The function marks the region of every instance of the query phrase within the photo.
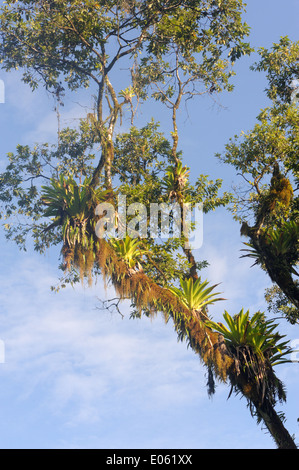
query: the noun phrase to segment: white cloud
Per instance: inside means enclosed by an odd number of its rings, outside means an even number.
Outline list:
[[[25,135],[25,140],[36,143],[42,143],[46,142],[57,143],[58,127],[58,119],[57,114],[53,109],[53,111],[45,113],[45,115],[41,117],[37,126],[32,130]],[[66,127],[77,128],[79,123],[80,118],[86,117],[87,112],[85,108],[77,106],[78,105],[70,104],[67,109],[62,108],[60,112],[60,128],[62,129]]]
[[[8,118],[10,117],[14,127],[14,135],[21,142],[31,145],[31,143],[51,142],[55,143],[57,140],[58,124],[57,115],[55,109],[56,104],[52,96],[46,92],[45,87],[41,85],[33,93],[29,86],[23,83],[21,79],[21,73],[17,71],[12,71],[3,75],[5,85],[6,95],[5,110],[9,113]],[[84,117],[91,109],[90,97],[85,90],[75,93],[71,94],[67,93],[65,100],[65,106],[59,108],[60,116],[60,128],[68,126],[76,128],[80,117]],[[18,129],[22,126],[23,133],[18,138]],[[75,100],[80,101],[80,106]]]
[[[106,411],[101,403],[111,406],[130,391],[137,406],[155,410],[182,405],[187,395],[197,400],[202,396],[206,399],[203,372],[192,352],[187,351],[185,343],[178,346],[172,328],[157,317],[153,323],[149,320],[122,320],[119,315],[110,316],[94,308],[97,303],[96,294],[100,297],[104,295],[99,286],[86,292],[79,286],[77,292],[70,289],[54,295],[48,288],[55,281],[50,269],[35,259],[22,257],[8,273],[1,276],[3,290],[0,297],[2,301],[2,327],[0,334],[6,344],[6,362],[1,370],[7,381],[14,381],[18,389],[18,399],[27,403],[38,392],[44,391],[39,400],[52,413],[64,416],[65,424],[76,425],[80,422],[96,423]],[[189,387],[195,377],[202,386],[202,390]]]

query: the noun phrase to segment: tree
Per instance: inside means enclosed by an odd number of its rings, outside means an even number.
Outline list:
[[[293,43],[285,37],[270,50],[260,49],[261,61],[253,66],[254,70],[267,72],[269,86],[266,91],[273,104],[259,113],[257,123],[252,131],[230,140],[223,155],[218,155],[221,161],[234,166],[248,187],[242,193],[238,190],[231,209],[241,225],[241,235],[248,237],[250,242],[245,243],[244,256],[254,258],[254,265],[259,265],[269,276],[274,285],[266,290],[265,295],[270,311],[282,315],[292,324],[298,323],[299,313],[299,288],[297,267],[299,259],[299,245],[298,194],[298,139],[299,111],[297,106],[295,77],[298,77],[298,51],[299,43]]]
[[[187,341],[209,370],[209,393],[214,392],[214,378],[231,383],[232,389],[245,396],[258,418],[264,421],[279,448],[296,448],[275,409],[276,402],[285,398],[281,384],[274,371],[273,355],[290,353],[288,344],[276,345],[280,338],[262,316],[246,317],[246,325],[254,323],[256,336],[267,335],[266,348],[252,349],[252,342],[246,346],[245,362],[241,363],[221,332],[209,321],[207,305],[221,300],[207,281],[202,280],[199,271],[207,262],[195,260],[188,234],[182,230],[183,236],[166,240],[128,237],[121,239],[96,236],[110,207],[117,209],[117,198],[125,195],[129,205],[154,203],[175,204],[180,211],[179,221],[171,212],[170,221],[173,231],[177,222],[180,229],[184,228],[184,206],[202,203],[205,212],[230,202],[230,194],[219,195],[221,180],[211,181],[203,174],[191,185],[188,167],[183,165],[183,156],[179,148],[177,112],[182,102],[202,94],[214,95],[224,90],[233,91],[230,82],[233,62],[252,50],[244,40],[250,30],[242,21],[243,3],[239,0],[213,1],[154,0],[150,2],[130,0],[106,1],[27,0],[18,2],[9,0],[1,10],[1,37],[0,50],[3,68],[7,71],[20,67],[24,81],[34,90],[42,83],[55,98],[58,105],[62,105],[67,93],[88,86],[95,97],[92,112],[82,119],[78,129],[59,129],[59,146],[18,146],[16,154],[9,154],[9,164],[0,177],[2,212],[8,237],[24,248],[28,234],[33,237],[35,249],[40,252],[54,245],[62,246],[62,284],[99,275],[112,283],[120,299],[131,299],[133,315],[163,313],[166,320],[172,318],[179,338]],[[136,107],[150,97],[169,108],[172,128],[170,140],[166,139],[154,120],[139,130],[135,125]],[[130,222],[138,234],[141,225],[148,229],[150,222],[147,212],[136,215],[132,209]],[[124,112],[130,112],[132,126],[129,132],[116,135],[116,123],[121,122]],[[125,57],[129,65],[123,76],[122,88],[113,85]],[[123,230],[121,213],[114,210],[113,225],[119,235]],[[248,358],[254,358],[261,369],[248,369]],[[262,384],[271,384],[271,391],[266,393]],[[104,211],[98,212],[100,202],[106,203]],[[257,382],[257,370],[263,371],[263,377]],[[25,221],[13,223],[16,214]],[[231,320],[231,327],[240,320],[238,316]],[[156,235],[161,236],[161,226]]]
[[[298,143],[299,113],[295,96],[296,88],[291,86],[298,75],[298,53],[299,43],[293,43],[285,37],[270,50],[260,49],[261,60],[252,69],[266,71],[269,85],[266,91],[268,96],[272,101],[272,105],[260,112],[257,123],[252,131],[230,140],[226,147],[226,153],[219,158],[226,163],[234,166],[245,182],[247,187],[242,194],[238,194],[232,207],[235,217],[241,224],[241,234],[249,238],[244,256],[250,256],[266,271],[273,282],[273,287],[267,290],[266,298],[274,311],[281,313],[292,323],[297,323],[299,316],[299,288],[297,266],[299,260],[298,243],[299,228],[298,211],[299,205],[298,192]]]

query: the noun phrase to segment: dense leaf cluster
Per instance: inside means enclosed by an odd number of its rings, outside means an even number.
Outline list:
[[[176,204],[181,210],[185,204],[201,204],[205,213],[232,202],[233,214],[242,224],[242,234],[249,238],[250,253],[278,286],[281,304],[286,299],[293,307],[288,316],[294,323],[298,318],[299,295],[296,265],[298,261],[298,136],[299,113],[287,83],[298,76],[298,45],[284,38],[270,50],[260,49],[261,61],[253,67],[267,72],[269,81],[268,95],[274,104],[260,113],[254,130],[229,142],[222,160],[234,166],[248,185],[248,191],[233,198],[231,194],[220,193],[222,180],[211,181],[205,174],[193,177],[187,156],[179,148],[179,130],[177,112],[184,101],[203,94],[214,95],[224,90],[232,91],[233,62],[253,50],[246,41],[250,29],[242,19],[245,4],[240,0],[97,0],[7,0],[0,9],[0,45],[1,67],[7,71],[20,68],[23,80],[34,90],[41,84],[55,97],[58,113],[69,93],[88,87],[93,97],[91,112],[83,116],[77,129],[58,129],[58,145],[18,146],[16,152],[8,155],[8,165],[0,177],[1,214],[8,237],[24,249],[29,235],[37,252],[56,245],[61,247],[63,277],[62,286],[99,275],[112,284],[120,299],[130,299],[134,315],[162,313],[167,321],[171,317],[179,338],[186,340],[208,368],[210,391],[214,391],[214,377],[231,383],[232,387],[244,395],[259,418],[263,420],[279,447],[295,448],[294,443],[274,409],[276,398],[285,399],[283,387],[272,368],[290,351],[286,343],[279,343],[281,336],[273,331],[275,326],[258,312],[250,319],[243,311],[233,318],[225,314],[230,329],[209,320],[207,305],[221,300],[207,281],[202,281],[200,271],[208,262],[197,260],[190,246],[188,235],[163,239],[162,229],[158,229],[156,238],[148,237],[149,213],[140,214],[135,229],[137,237],[96,237],[96,226],[106,214],[97,211],[98,203],[105,202],[115,209],[114,225],[117,232],[124,230],[117,203],[121,195],[132,209],[137,202],[147,208],[152,203]],[[153,119],[140,129],[136,124],[137,108],[150,97],[168,109],[172,128],[168,139],[160,130],[158,121]],[[128,111],[132,126],[122,132],[117,131]],[[145,226],[146,237],[138,236],[141,223]],[[178,225],[183,228],[185,221],[181,211]],[[136,221],[136,214],[132,211],[128,222]],[[175,221],[173,212],[169,219],[173,227]]]

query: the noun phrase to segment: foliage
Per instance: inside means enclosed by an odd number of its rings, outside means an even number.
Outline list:
[[[188,177],[190,170],[179,161],[176,167],[169,166],[166,170],[164,182],[162,183],[165,189],[170,200],[177,199],[178,193],[183,194],[185,191],[186,186],[188,182]],[[185,196],[184,200],[188,203],[188,195],[187,198]]]
[[[204,0],[199,3],[193,0],[185,1],[170,0],[165,6],[157,1],[152,2],[150,9],[146,1],[113,1],[96,3],[90,0],[81,1],[49,0],[38,1],[30,0],[17,2],[8,0],[2,8],[1,21],[1,31],[2,41],[0,51],[5,69],[10,70],[20,66],[26,68],[22,79],[34,89],[41,79],[45,81],[49,90],[61,89],[60,79],[63,75],[66,85],[73,90],[87,86],[92,81],[100,83],[99,75],[105,66],[110,70],[116,60],[144,49],[151,58],[150,67],[156,67],[155,62],[151,63],[153,58],[168,55],[175,44],[182,55],[181,65],[191,70],[197,66],[192,53],[201,53],[203,66],[195,73],[210,85],[210,75],[213,74],[213,81],[227,81],[225,69],[228,64],[220,59],[222,55],[228,55],[232,61],[249,51],[249,45],[242,40],[248,35],[248,26],[242,22],[241,15],[244,8],[243,2],[226,0],[220,3],[210,0]],[[103,56],[102,52],[108,42],[116,39],[120,42],[116,57]],[[151,72],[150,83],[154,79]],[[136,34],[131,34],[133,28]]]
[[[140,240],[136,239],[132,239],[128,236],[125,237],[127,238],[118,240],[119,239],[111,239],[110,242],[114,249],[117,256],[125,262],[131,269],[136,267],[141,268],[141,264],[140,263],[142,259],[144,252],[140,247]]]
[[[5,220],[5,230],[7,238],[15,241],[22,249],[26,249],[26,242],[29,235],[33,238],[35,250],[42,252],[49,247],[62,242],[61,234],[54,228],[50,231],[44,231],[47,225],[44,218],[44,206],[41,196],[42,185],[52,179],[57,180],[62,176],[75,178],[79,180],[83,177],[91,177],[95,155],[92,151],[92,141],[88,137],[87,126],[82,122],[78,130],[73,130],[68,128],[61,130],[59,145],[37,144],[32,150],[28,146],[18,145],[16,152],[8,154],[9,163],[4,171],[0,176],[0,198],[1,204],[0,217]]]
[[[274,373],[273,366],[291,361],[285,357],[293,351],[288,345],[288,341],[280,341],[285,337],[274,331],[278,325],[272,320],[266,320],[264,313],[256,312],[250,319],[249,312],[242,310],[232,318],[226,311],[223,316],[227,324],[217,323],[209,321],[208,326],[222,334],[238,369],[240,377],[236,379],[235,386],[237,390],[241,389],[250,402],[263,401],[267,398],[275,404],[276,396],[281,400],[285,400],[286,398],[283,386],[281,382]]]
[[[268,304],[268,310],[273,313],[279,317],[282,315],[292,324],[298,323],[298,314],[297,310],[278,286],[275,284],[265,290],[265,299]]]
[[[229,65],[244,54],[250,53],[251,49],[248,44],[241,40],[249,33],[248,25],[242,23],[240,12],[243,7],[242,2],[225,2],[203,1],[200,2],[183,3],[169,15],[164,15],[158,23],[150,39],[146,55],[141,58],[140,64],[135,71],[135,86],[139,90],[139,83],[152,89],[151,97],[172,108],[183,95],[193,96],[205,92],[215,93],[224,89],[233,90],[229,80],[233,73]],[[180,89],[178,94],[176,81],[180,82]]]
[[[291,104],[275,106],[261,111],[257,118],[258,122],[250,132],[246,133],[242,132],[240,136],[236,136],[227,143],[224,155],[218,154],[218,158],[225,163],[234,166],[248,187],[247,196],[243,203],[240,196],[238,206],[234,208],[235,217],[239,220],[248,220],[256,205],[256,199],[253,198],[252,194],[256,195],[262,199],[270,185],[270,181],[276,163],[279,165],[281,173],[286,174],[291,171],[296,179],[297,177],[298,165],[297,160],[298,144],[299,112],[297,107]],[[241,210],[244,208],[244,216]]]
[[[232,351],[244,346],[251,348],[253,353],[263,360],[268,360],[272,366],[286,362],[290,362],[290,360],[281,358],[290,353],[290,348],[286,347],[288,342],[278,343],[284,336],[281,336],[277,333],[273,334],[273,330],[279,326],[272,320],[265,320],[265,314],[257,311],[250,319],[248,310],[245,313],[243,308],[238,314],[232,317],[226,311],[223,316],[228,326],[227,327],[221,323],[217,323],[209,321],[208,325],[221,333],[224,337],[229,347]]]
[[[299,260],[298,243],[298,219],[299,201],[297,192],[299,172],[298,163],[299,108],[291,98],[292,90],[289,85],[298,74],[298,43],[293,43],[287,38],[282,38],[278,44],[274,44],[271,51],[264,49],[260,49],[261,61],[255,65],[253,69],[266,71],[269,84],[267,94],[273,101],[272,105],[260,112],[257,123],[251,131],[233,139],[227,144],[225,154],[218,157],[224,162],[233,166],[243,178],[242,192],[238,191],[231,207],[235,217],[241,224],[241,234],[249,238],[249,242],[244,244],[248,247],[246,256],[254,257],[256,261],[269,275],[271,279],[293,306],[286,317],[294,323],[298,319],[299,305],[299,293],[296,266]]]
[[[79,268],[81,274],[81,278],[87,273],[91,281],[91,273],[95,260],[95,248],[99,246],[95,234],[95,219],[94,214],[96,206],[101,202],[105,201],[110,193],[101,189],[94,190],[90,185],[91,178],[86,178],[83,183],[78,185],[72,177],[65,178],[61,173],[59,180],[51,179],[51,186],[43,186],[41,196],[42,201],[47,207],[43,214],[46,217],[54,218],[52,224],[45,229],[47,231],[58,226],[62,226],[62,232],[63,246],[62,251],[67,269],[70,269],[72,263]]]
[[[194,185],[189,182],[189,172],[179,160],[177,168],[172,164],[171,145],[159,130],[159,124],[152,121],[140,129],[133,126],[128,132],[117,135],[114,148],[114,163],[112,173],[119,182],[118,189],[119,193],[126,197],[126,204],[142,203],[148,209],[151,203],[170,203],[170,196],[178,192],[183,193],[183,200],[193,205],[197,204],[203,204],[203,210],[207,212],[221,206],[225,206],[231,198],[227,192],[220,194],[222,180],[210,181],[207,176],[201,175]],[[157,283],[166,286],[183,276],[190,270],[191,265],[181,253],[182,248],[185,242],[184,238],[174,238],[170,237],[165,240],[159,239],[158,243],[151,238],[152,234],[148,230],[148,238],[141,241],[147,253],[147,263],[143,268]],[[182,171],[184,188],[177,185],[174,174],[180,175]],[[200,269],[207,265],[207,261],[198,261],[196,266]],[[147,210],[147,226],[150,227],[150,211]],[[127,216],[129,222],[131,216]]]
[[[128,132],[119,134],[116,137],[114,151],[114,158],[113,175],[117,176],[122,184],[121,191],[123,191],[124,185],[138,187],[138,192],[151,183],[151,191],[154,191],[154,185],[160,186],[161,179],[165,171],[165,168],[170,158],[170,143],[159,130],[159,124],[152,119],[150,122],[140,129],[132,126]]]
[[[251,249],[245,249],[242,251],[249,252],[242,257],[252,257],[256,259],[255,264],[259,264],[264,267],[265,266],[264,259],[265,256],[270,256],[277,259],[280,264],[284,264],[284,268],[293,274],[298,276],[297,272],[294,268],[298,261],[299,225],[297,221],[290,221],[285,223],[278,227],[264,229],[261,236],[263,241],[263,248],[259,250],[251,243],[244,243]]]
[[[211,293],[217,285],[207,287],[209,282],[206,280],[202,282],[200,278],[195,280],[192,278],[187,279],[180,279],[180,288],[172,287],[170,289],[171,292],[177,296],[185,307],[193,311],[203,311],[206,306],[220,300],[224,300],[223,298],[215,297],[220,293]]]
[[[213,181],[201,174],[192,185],[188,164],[183,164],[183,153],[178,146],[179,133],[177,113],[182,102],[202,94],[215,95],[223,90],[232,91],[233,66],[235,61],[253,50],[245,40],[250,28],[241,20],[245,6],[241,0],[154,0],[150,2],[130,0],[93,1],[37,0],[7,0],[0,10],[0,51],[2,68],[7,71],[20,68],[23,81],[35,90],[41,83],[61,107],[68,93],[89,87],[93,97],[91,112],[81,119],[78,129],[58,129],[58,146],[40,145],[31,150],[28,146],[18,146],[16,154],[9,154],[9,164],[0,177],[0,199],[8,236],[24,248],[27,234],[33,234],[35,248],[39,251],[56,244],[62,245],[64,284],[74,282],[86,275],[90,282],[93,275],[100,274],[111,282],[120,299],[130,299],[137,311],[151,314],[161,311],[166,319],[172,318],[179,338],[186,340],[208,368],[210,385],[213,373],[221,380],[229,380],[247,397],[251,397],[248,387],[260,398],[267,394],[272,406],[265,421],[275,415],[273,395],[283,396],[281,385],[269,371],[274,350],[279,347],[269,324],[260,318],[253,323],[254,330],[268,334],[266,345],[259,343],[260,355],[250,346],[237,346],[239,357],[232,357],[231,348],[223,343],[222,335],[207,327],[207,305],[220,300],[207,281],[202,282],[197,272],[206,265],[206,261],[197,261],[191,249],[185,247],[184,238],[164,240],[156,239],[97,239],[95,235],[95,207],[102,200],[116,206],[117,195],[125,195],[128,204],[139,202],[147,207],[152,202],[168,202],[173,199],[181,206],[186,202],[193,204],[202,203],[205,213],[231,201],[231,194],[219,195],[222,180]],[[245,136],[243,148],[230,144],[227,160],[244,174],[253,174],[251,188],[258,193],[248,201],[254,217],[261,217],[261,202],[266,202],[271,190],[260,186],[261,179],[274,173],[274,163],[279,161],[279,173],[290,182],[288,171],[298,178],[297,144],[298,114],[295,106],[283,103],[261,113],[255,133]],[[134,124],[138,105],[150,97],[170,110],[172,128],[169,140],[161,133],[153,120],[139,130]],[[275,228],[296,219],[298,201],[294,194],[288,198],[280,189],[278,204],[259,219],[259,230],[274,222]],[[116,128],[123,125],[123,115],[129,110],[132,128],[117,135]],[[289,254],[290,249],[287,241],[281,244]],[[283,212],[282,203],[288,199],[287,211]],[[15,222],[16,217],[23,216],[24,222]],[[276,442],[281,446],[281,436],[275,436]],[[287,437],[288,446],[294,446],[292,439]],[[279,247],[279,241],[273,241],[271,246]],[[179,280],[181,288],[171,287]],[[128,60],[128,67],[124,67],[124,59]],[[241,375],[240,365],[246,366]],[[264,265],[269,269],[268,257]]]
[[[274,43],[271,50],[264,48],[259,48],[259,53],[261,57],[260,61],[252,66],[253,70],[266,72],[269,84],[266,90],[268,96],[271,100],[283,102],[290,102],[291,98],[292,90],[290,86],[293,79],[298,79],[299,75],[299,65],[298,61],[299,51],[299,41],[293,42],[286,36],[280,38],[279,43]]]

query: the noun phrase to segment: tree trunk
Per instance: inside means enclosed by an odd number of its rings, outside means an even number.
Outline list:
[[[257,417],[263,421],[279,449],[297,449],[296,445],[270,401],[265,397],[262,401],[258,396],[249,398],[240,382],[240,371],[236,369],[235,361],[229,353],[222,334],[207,329],[202,318],[195,317],[169,290],[158,285],[142,271],[129,272],[125,263],[119,261],[112,248],[103,239],[98,253],[105,253],[104,257],[98,258],[99,265],[104,276],[111,276],[117,294],[122,298],[131,297],[137,308],[147,308],[151,306],[156,310],[166,313],[165,319],[168,320],[169,314],[173,319],[175,329],[180,339],[188,339],[188,343],[194,352],[198,354],[209,370],[210,375],[213,372],[220,381],[225,382],[229,379],[232,385],[237,386],[241,393],[249,400],[256,410]],[[110,256],[112,261],[108,266],[106,263],[106,259]],[[121,270],[118,268],[122,265]]]
[[[279,449],[298,449],[293,439],[287,430],[284,426],[282,421],[268,400],[264,400],[263,404],[253,403],[256,409],[257,413],[261,418],[265,424],[269,432],[274,440],[276,444]]]

